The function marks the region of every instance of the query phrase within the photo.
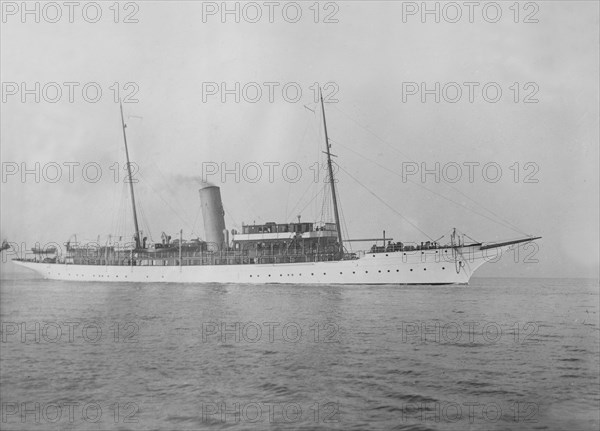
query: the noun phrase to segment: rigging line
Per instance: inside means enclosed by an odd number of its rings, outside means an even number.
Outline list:
[[[140,211],[142,218],[143,227],[145,228],[146,235],[150,240],[150,242],[154,242],[150,228],[146,216],[144,208],[144,206],[141,201],[139,203]]]
[[[327,198],[327,194],[326,192],[327,186],[326,184],[325,189],[323,196],[321,207],[321,210],[319,215],[320,217],[320,221],[322,222],[326,219],[326,215],[325,213],[327,210],[327,217],[329,214],[329,210],[328,206],[326,209],[326,205],[328,201]]]
[[[523,235],[529,235],[520,229],[512,223],[504,219],[475,200],[471,198],[452,185],[443,183],[448,187],[456,191],[461,194],[472,202],[504,222],[505,223],[510,226],[512,226],[511,229]],[[336,106],[333,107],[336,109],[358,126],[368,132],[380,141],[386,145],[399,154],[407,158],[407,159],[411,159],[411,157],[399,150],[391,144],[369,129],[363,126],[355,120],[350,116]]]
[[[127,217],[125,213],[125,209],[127,198],[126,194],[127,186],[124,182],[122,185],[118,209],[116,214],[114,215],[113,224],[111,228],[117,236],[123,236],[119,234],[121,234],[124,229],[124,226],[129,224],[125,221]]]
[[[340,212],[342,220],[342,225],[345,231],[345,237],[347,238],[351,238],[350,234],[349,236],[349,231],[347,226],[345,217],[342,204],[341,206],[340,204]],[[353,251],[352,246],[352,242],[347,243],[349,244],[350,252],[352,252]],[[339,187],[338,189],[338,196],[340,196],[340,203],[341,201],[341,197],[339,193]]]
[[[303,212],[315,199],[317,197],[321,194],[319,193],[317,193],[317,194],[313,196],[313,198],[299,211],[301,215]]]
[[[170,194],[170,196],[174,198],[175,204],[181,209],[185,208],[185,207],[181,205],[180,201],[178,200],[177,195],[173,190],[170,185],[169,182],[162,171],[159,166],[151,156],[150,159],[152,163],[152,164],[156,169],[163,180],[162,184],[165,186]]]
[[[127,185],[123,182],[120,198],[120,203],[118,213],[116,218],[115,229],[117,236],[125,236],[125,228],[126,223],[125,221],[126,217],[125,212],[125,205],[127,199],[126,194]]]
[[[199,235],[195,232],[196,230],[196,226],[197,226],[201,211],[202,207],[201,204],[200,206],[199,204],[197,213],[192,227],[191,234],[192,238],[195,233],[199,238]]]
[[[471,237],[465,233],[462,234],[465,236],[476,243],[480,243],[481,241],[476,240]]]
[[[290,214],[293,214],[296,209],[300,204],[302,200],[307,193],[312,187],[313,186],[312,181],[309,185],[309,186],[304,192],[293,208],[291,212],[286,214],[285,220],[289,220]],[[312,198],[311,201],[309,202],[312,202]]]
[[[408,158],[406,159],[411,159],[408,155],[399,150],[391,144],[386,141],[374,132],[371,130],[363,126],[355,120],[348,114],[347,114],[336,106],[334,105],[333,107],[353,122],[358,126],[369,133],[376,138],[381,142],[388,146],[393,150],[404,157]]]
[[[189,222],[183,219],[179,214],[152,186],[148,181],[145,181],[145,185],[149,186],[152,190],[169,208],[179,219],[188,228],[190,228]],[[139,171],[138,174],[141,178],[145,180],[143,176]]]
[[[422,230],[415,224],[391,206],[366,186],[363,184],[342,167],[338,164],[337,164],[340,170],[344,172],[349,176],[356,182],[368,191],[372,195],[385,205],[391,210],[402,218],[408,223],[428,238],[433,241],[433,239]]]
[[[289,182],[288,187],[288,191],[286,199],[286,204],[285,211],[284,220],[287,220],[288,216],[289,200],[291,193],[292,184],[293,183]]]
[[[113,192],[113,200],[112,198],[113,208],[111,221],[110,230],[114,232],[117,226],[117,219],[120,212],[120,207],[121,199],[119,199],[119,205],[115,208],[116,199],[115,198],[117,188],[115,185]]]
[[[516,232],[528,236],[528,234],[524,232],[515,225],[509,222],[498,215],[492,211],[488,209],[478,202],[471,198],[461,191],[455,187],[450,184],[443,183],[448,187],[456,191],[474,203],[490,213],[508,225],[504,227],[512,226],[511,229]],[[407,159],[412,159],[407,154],[402,152],[369,129],[363,126],[355,120],[350,116],[336,106],[333,107],[357,125],[372,135],[380,141],[389,147],[394,151]]]
[[[513,231],[517,232],[526,236],[531,236],[524,232],[515,225],[482,205],[461,191],[457,188],[449,184],[445,184],[454,190],[480,207],[496,217],[500,220],[504,222],[507,226],[511,226]]]
[[[322,143],[323,139],[322,132],[323,128],[321,126],[322,117],[317,112],[316,108],[317,104],[315,103],[314,109],[310,109],[313,114],[312,120],[314,125],[312,129],[315,155],[316,171],[313,178],[317,178],[311,181],[315,193],[320,194],[322,189],[319,186],[320,171],[322,164],[323,155],[322,150]],[[319,206],[317,200],[315,199],[313,213],[316,220],[319,212]],[[322,222],[323,214],[323,208],[325,203],[323,200],[320,217]],[[323,192],[323,199],[325,199],[325,192]]]
[[[292,182],[290,181],[289,180],[288,189],[288,193],[286,199],[286,204],[284,220],[287,220],[288,218],[289,199],[291,195]],[[301,139],[299,148],[301,148],[303,143],[305,139],[310,126],[309,121],[307,117],[305,124],[304,131]],[[299,150],[297,150],[296,155],[297,153]]]
[[[112,202],[112,208],[111,212],[112,216],[110,226],[111,231],[115,228],[116,222],[116,215],[118,214],[116,206],[116,200],[117,188],[116,186],[112,188],[113,190],[111,204]],[[120,199],[119,202],[120,204]]]
[[[234,226],[240,226],[236,220],[237,217],[234,217],[232,213],[223,205],[223,209],[225,213],[233,223]],[[201,207],[200,208],[201,210]]]
[[[461,203],[455,201],[448,197],[434,191],[424,186],[424,185],[414,181],[409,178],[404,178],[399,174],[395,171],[365,156],[338,142],[335,143],[358,155],[366,160],[371,162],[375,164],[385,170],[411,183],[416,185],[433,194],[454,204],[464,208],[471,212],[487,219],[499,225],[525,235],[528,236],[528,235],[519,230],[512,227],[504,222],[499,221],[492,218],[486,215],[476,211]]]

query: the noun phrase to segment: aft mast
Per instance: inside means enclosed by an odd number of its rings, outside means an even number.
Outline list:
[[[341,228],[338,208],[336,192],[335,185],[335,181],[333,172],[329,140],[327,130],[326,119],[325,115],[324,104],[321,88],[319,86],[319,93],[322,111],[325,140],[328,168],[334,211],[335,222],[336,226],[339,246],[339,251],[341,255],[343,252],[343,244]]]
[[[131,169],[131,165],[129,157],[128,150],[126,135],[126,125],[124,119],[122,104],[120,101],[120,110],[122,122],[123,136],[125,148],[128,175],[128,179],[131,197],[133,214],[134,225],[135,229],[135,248],[136,250],[141,248],[141,244],[139,227],[138,223],[136,207],[134,191],[132,174]]]

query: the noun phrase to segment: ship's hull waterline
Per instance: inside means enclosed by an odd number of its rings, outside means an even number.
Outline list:
[[[93,281],[110,282],[161,283],[234,283],[257,284],[422,284],[427,285],[450,284],[467,284],[477,268],[491,260],[496,260],[500,254],[512,246],[506,246],[483,250],[478,246],[467,246],[454,249],[444,248],[433,250],[407,252],[367,253],[359,259],[337,261],[270,264],[168,266],[140,266],[84,265],[49,263],[15,260],[15,264],[31,269],[47,279],[87,282]]]

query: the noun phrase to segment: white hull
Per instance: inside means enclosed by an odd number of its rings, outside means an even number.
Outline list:
[[[467,284],[474,271],[484,263],[497,258],[508,246],[484,250],[477,246],[464,246],[453,252],[452,248],[408,252],[368,253],[358,259],[341,261],[273,264],[219,265],[195,266],[114,266],[59,264],[52,264],[18,260],[13,263],[31,269],[48,279],[82,281],[163,283],[239,283],[262,284],[272,283],[287,284]]]

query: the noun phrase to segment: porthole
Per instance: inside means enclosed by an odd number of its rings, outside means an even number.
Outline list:
[[[271,274],[270,274],[267,276],[271,277]]]
[[[442,270],[445,270],[445,267],[442,267]]]
[[[326,273],[323,273],[323,275],[326,275]]]
[[[381,270],[378,270],[378,273],[381,273]]]
[[[356,272],[354,271],[351,273],[356,274]]]
[[[340,272],[340,276],[341,275],[344,273]]]
[[[250,275],[250,279],[251,278],[254,276]]]
[[[424,271],[426,271],[426,268],[423,268]]]
[[[314,273],[311,273],[311,276],[314,276]]]
[[[399,269],[397,269],[396,272],[399,272]]]
[[[386,257],[390,255],[386,254]]]
[[[365,271],[365,273],[368,273],[368,271]]]
[[[390,271],[391,270],[387,270],[388,274]]]
[[[375,257],[375,255],[372,256]]]
[[[412,272],[413,270],[411,267],[410,271]]]

